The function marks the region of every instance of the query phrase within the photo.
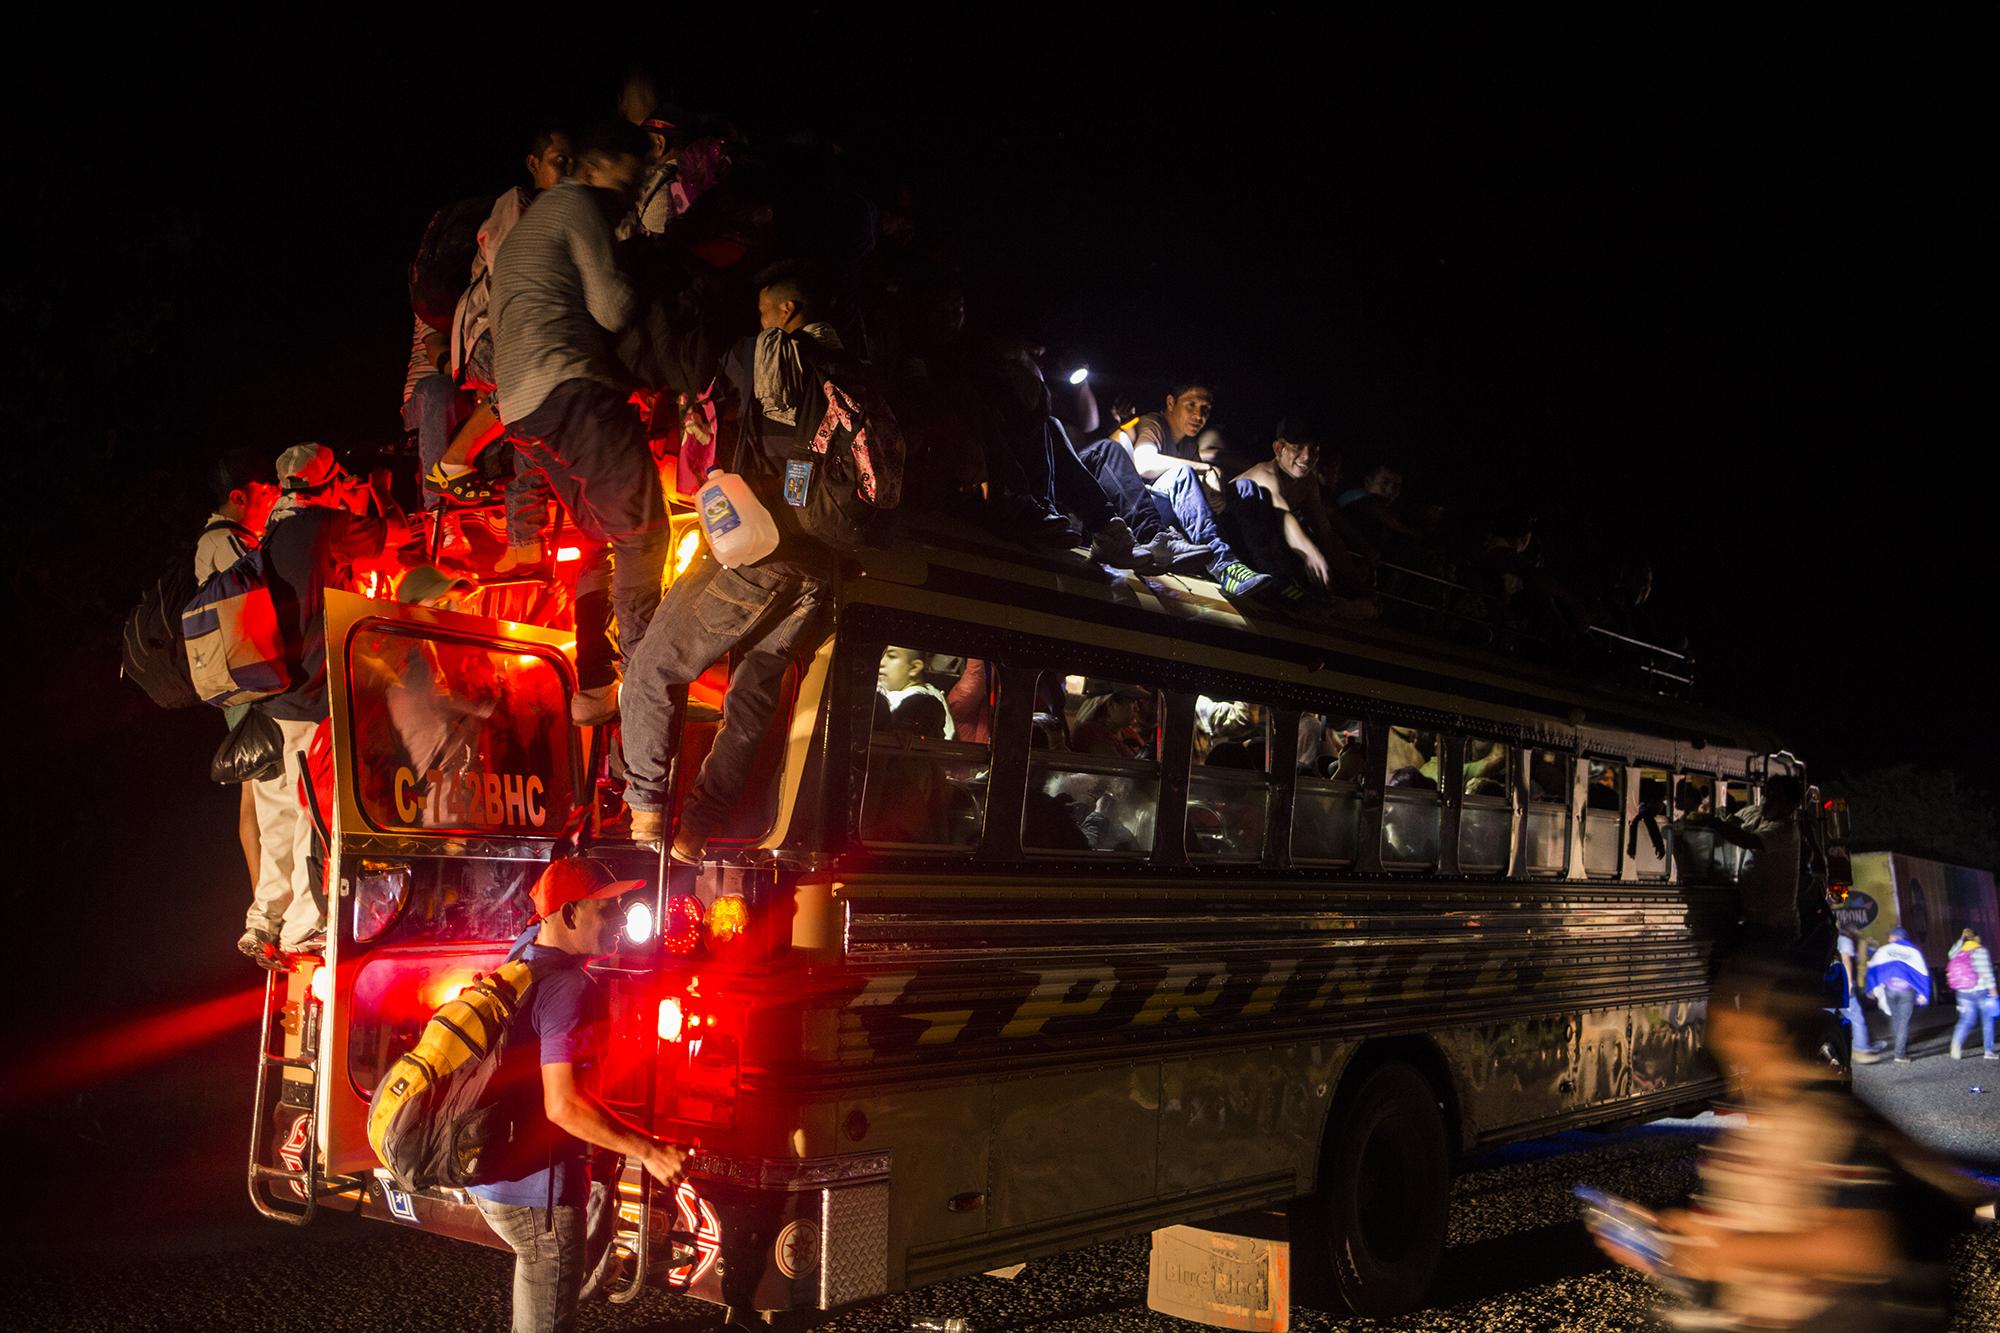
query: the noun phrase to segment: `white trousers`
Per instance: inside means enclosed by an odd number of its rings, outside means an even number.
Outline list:
[[[313,834],[310,816],[297,797],[300,774],[299,755],[309,744],[317,723],[277,719],[284,741],[284,774],[251,784],[259,831],[260,867],[245,927],[277,934],[282,947],[291,949],[326,926],[309,889],[309,863]]]

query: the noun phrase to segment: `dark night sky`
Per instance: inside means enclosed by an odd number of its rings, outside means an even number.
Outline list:
[[[2000,736],[1985,705],[1987,429],[1970,410],[1975,366],[1992,344],[1970,311],[1989,284],[1977,163],[1988,159],[1969,30],[1742,26],[1721,16],[1644,24],[1598,16],[1472,30],[1441,21],[1393,32],[1341,30],[1318,18],[1228,7],[1204,27],[1117,8],[1089,20],[1013,11],[980,32],[812,15],[776,19],[777,39],[725,22],[602,44],[529,31],[458,53],[440,38],[420,79],[390,34],[198,60],[102,51],[91,69],[48,67],[16,84],[9,180],[25,188],[35,261],[7,279],[5,339],[29,418],[13,449],[91,452],[116,429],[112,467],[194,471],[205,452],[234,443],[369,445],[391,436],[409,332],[401,270],[432,207],[512,183],[521,133],[547,114],[578,123],[607,108],[629,57],[653,66],[668,96],[759,128],[805,122],[857,127],[920,188],[920,229],[953,243],[967,270],[974,322],[1078,346],[1101,374],[1149,383],[1184,366],[1221,376],[1220,425],[1254,448],[1285,411],[1317,413],[1352,464],[1393,453],[1418,486],[1460,498],[1505,497],[1594,534],[1593,554],[1654,558],[1662,598],[1696,635],[1711,700],[1777,723],[1808,757],[1838,767],[1914,759],[1977,777]],[[537,48],[571,51],[539,71],[524,62]]]

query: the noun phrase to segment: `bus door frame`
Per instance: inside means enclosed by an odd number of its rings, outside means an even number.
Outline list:
[[[559,723],[575,801],[590,802],[576,729],[569,721],[568,706],[576,691],[574,633],[379,600],[328,590],[325,617],[329,704],[335,788],[328,855],[328,925],[325,964],[334,980],[322,1019],[314,1113],[315,1138],[331,1175],[370,1172],[378,1163],[365,1137],[368,1103],[354,1094],[348,1082],[349,1011],[360,962],[382,944],[379,938],[363,946],[353,940],[354,876],[347,872],[347,861],[367,855],[437,858],[458,856],[546,863],[574,808],[550,812],[549,835],[476,837],[465,834],[375,830],[361,809],[353,766],[347,762],[354,721],[347,663],[352,637],[363,628],[384,623],[434,630],[441,639],[550,648],[564,688]]]

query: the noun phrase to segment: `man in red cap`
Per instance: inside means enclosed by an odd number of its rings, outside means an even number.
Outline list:
[[[587,1275],[594,1286],[605,1278],[615,1211],[614,1173],[587,1179],[587,1149],[592,1147],[637,1160],[656,1180],[671,1188],[691,1150],[676,1147],[618,1119],[595,1094],[596,1075],[607,1016],[603,993],[583,964],[613,951],[622,922],[618,899],[645,886],[640,880],[617,880],[602,862],[577,854],[552,861],[531,890],[537,918],[513,955],[535,963],[535,975],[496,1074],[496,1087],[532,1086],[538,1074],[545,1127],[528,1129],[518,1156],[524,1174],[471,1186],[470,1191],[491,1229],[516,1252],[511,1327],[517,1332],[571,1328]]]

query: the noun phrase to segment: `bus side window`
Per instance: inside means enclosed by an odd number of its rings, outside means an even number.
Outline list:
[[[876,663],[868,760],[858,834],[865,846],[965,852],[977,847],[983,834],[990,760],[990,732],[995,678],[987,662],[901,645],[884,646]]]
[[[1367,777],[1365,729],[1360,719],[1309,713],[1300,718],[1297,785],[1292,826],[1291,858],[1301,864],[1352,865],[1358,855],[1360,790]]]
[[[1143,856],[1152,851],[1160,787],[1159,728],[1163,711],[1158,691],[1151,687],[1047,671],[1038,685],[1022,837],[1022,848],[1035,852]]]
[[[1615,879],[1620,877],[1625,803],[1625,767],[1617,762],[1590,759],[1588,765],[1584,820],[1584,868],[1590,878]]]
[[[1573,780],[1572,758],[1567,754],[1548,750],[1528,751],[1528,783],[1526,817],[1526,868],[1530,874],[1542,876],[1561,876],[1567,873]]]
[[[1727,847],[1712,829],[1699,824],[1715,815],[1715,782],[1713,777],[1705,774],[1681,773],[1675,782],[1675,871],[1677,880],[1684,884],[1717,883],[1726,878],[1717,846]]]
[[[1502,741],[1466,736],[1460,740],[1462,797],[1458,837],[1459,870],[1469,874],[1491,874],[1506,870],[1513,837],[1510,748]]]
[[[1637,805],[1633,815],[1633,826],[1628,832],[1626,851],[1633,859],[1638,879],[1665,880],[1668,872],[1667,850],[1672,840],[1672,808],[1669,801],[1671,773],[1665,768],[1642,767],[1637,770],[1638,780]]]
[[[1402,726],[1390,726],[1387,730],[1387,750],[1382,814],[1381,861],[1385,868],[1408,870],[1434,870],[1438,862],[1442,792],[1440,788],[1440,738],[1437,732]]]
[[[1204,860],[1257,861],[1262,855],[1270,799],[1269,758],[1271,719],[1264,705],[1197,696],[1196,719],[1188,799],[1188,852],[1191,858]]]

